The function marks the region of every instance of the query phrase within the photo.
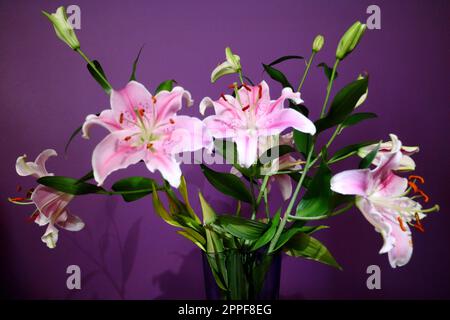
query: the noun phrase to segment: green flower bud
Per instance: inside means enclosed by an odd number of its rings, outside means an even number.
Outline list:
[[[348,29],[341,39],[338,45],[336,52],[336,58],[339,60],[343,60],[346,56],[352,52],[359,42],[366,29],[366,25],[361,23],[362,22],[357,21]]]
[[[71,25],[67,20],[67,17],[65,9],[63,6],[60,6],[55,13],[50,14],[42,10],[42,12],[50,21],[53,25],[57,36],[70,47],[75,50],[80,49],[80,44],[74,31]]]
[[[319,52],[322,48],[324,44],[324,37],[321,35],[317,35],[314,40],[313,42],[312,49],[313,52]]]
[[[239,73],[241,70],[240,58],[239,56],[232,53],[231,49],[228,46],[225,50],[226,59],[227,60],[217,66],[213,71],[211,75],[211,82],[213,83],[223,76],[228,74]]]

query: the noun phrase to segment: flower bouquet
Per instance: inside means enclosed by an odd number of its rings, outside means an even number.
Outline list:
[[[139,55],[134,62],[129,82],[120,90],[113,89],[99,62],[88,58],[82,50],[76,35],[66,16],[64,7],[51,14],[43,12],[52,24],[58,37],[85,60],[90,74],[106,93],[110,102],[110,109],[87,116],[85,121],[72,135],[69,142],[79,134],[88,139],[92,125],[101,125],[108,133],[92,152],[92,170],[80,178],[55,175],[46,169],[46,160],[57,153],[51,149],[44,150],[33,163],[24,155],[17,159],[16,170],[19,175],[36,177],[38,185],[24,196],[9,197],[10,202],[37,207],[30,218],[40,226],[47,226],[42,241],[50,248],[55,248],[60,230],[78,231],[84,228],[83,219],[69,212],[68,205],[76,197],[88,194],[119,195],[128,203],[148,196],[152,198],[155,213],[203,251],[207,297],[217,299],[277,299],[278,293],[282,254],[309,259],[340,269],[341,267],[326,247],[313,234],[327,227],[316,222],[347,212],[355,205],[385,241],[379,253],[387,253],[392,268],[405,265],[410,260],[413,248],[410,227],[424,232],[422,220],[428,213],[439,210],[438,206],[423,208],[421,203],[428,203],[430,198],[420,186],[425,182],[421,176],[413,174],[403,177],[402,173],[415,170],[415,163],[411,157],[420,148],[404,146],[395,134],[390,134],[390,141],[357,141],[330,154],[329,150],[336,137],[344,133],[345,129],[376,117],[374,113],[358,112],[368,95],[368,74],[361,75],[330,97],[339,66],[358,45],[366,29],[364,24],[356,21],[344,34],[337,45],[334,67],[322,64],[328,83],[319,118],[314,121],[308,118],[309,110],[303,103],[300,93],[316,56],[324,46],[324,36],[318,35],[313,41],[311,53],[298,86],[294,87],[284,74],[275,67],[287,60],[304,58],[296,55],[284,56],[262,66],[269,77],[283,86],[280,93],[264,81],[254,82],[246,76],[238,55],[226,47],[225,60],[211,72],[211,83],[222,77],[235,77],[235,81],[214,98],[204,97],[198,105],[200,114],[211,113],[203,119],[182,115],[183,104],[193,106],[191,94],[173,80],[163,81],[152,94],[135,78]],[[202,211],[193,208],[188,190],[189,182],[183,177],[180,166],[184,152],[204,152],[212,162],[198,164],[210,185],[236,203],[236,212],[219,212],[198,192]],[[161,176],[130,177],[114,182],[109,189],[103,184],[112,172],[136,164],[145,165],[152,174],[158,170]],[[351,157],[361,157],[359,167],[333,174],[333,165]],[[269,195],[274,183],[278,184],[283,201],[277,210],[271,210]],[[209,164],[224,161],[232,167],[226,172],[215,171]]]

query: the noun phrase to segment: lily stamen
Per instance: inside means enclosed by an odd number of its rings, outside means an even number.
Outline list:
[[[414,228],[423,233],[424,231],[425,233],[425,230],[420,220],[419,214],[416,211],[415,216],[416,222],[413,226]]]
[[[242,86],[243,87],[248,91],[251,91],[251,89],[247,84],[243,83]],[[262,88],[261,89],[262,91]]]
[[[152,96],[152,100],[153,104],[156,104],[157,102],[157,100],[155,96]]]
[[[397,219],[399,223],[399,225],[402,231],[404,232],[408,231],[407,230],[403,223],[403,219],[399,216],[398,215]]]
[[[419,193],[421,197],[423,197],[424,202],[427,203],[429,202],[430,198],[424,191],[419,189],[418,192]]]
[[[133,137],[129,136],[126,136],[124,139],[124,141],[128,141]]]
[[[244,111],[244,112],[250,108],[250,105],[248,105],[244,107],[243,106],[242,111]]]
[[[408,178],[408,180],[417,180],[422,184],[426,183],[425,182],[425,180],[422,176],[416,175],[410,175]]]
[[[413,182],[412,181],[408,181],[408,184],[412,189],[414,193],[417,193],[419,189],[417,185]]]
[[[147,147],[146,145],[147,149],[151,149],[153,147],[153,143],[147,143]]]
[[[119,123],[122,124],[123,124],[124,119],[124,115],[125,114],[121,113],[119,119]]]

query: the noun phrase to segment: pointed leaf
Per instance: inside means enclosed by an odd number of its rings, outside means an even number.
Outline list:
[[[321,242],[314,238],[310,236],[303,233],[299,233],[292,238],[288,243],[286,243],[283,249],[288,255],[295,257],[301,257],[309,259],[323,263],[334,267],[342,270],[341,266],[339,265],[329,251]]]
[[[77,179],[61,176],[47,176],[38,179],[37,181],[38,183],[49,187],[58,191],[73,195],[82,195],[94,193],[98,193],[104,191],[104,189],[92,184],[81,182]]]
[[[235,198],[239,200],[244,201],[248,203],[252,203],[252,197],[250,193],[247,189],[244,184],[239,178],[232,174],[228,173],[223,173],[217,172],[213,170],[202,164],[200,164],[202,171],[209,182],[218,190],[225,194]]]
[[[288,87],[293,88],[293,87],[289,82],[284,74],[279,70],[272,67],[268,65],[263,64],[263,66],[265,70],[272,79],[278,82],[282,85],[283,88]]]
[[[112,189],[117,192],[122,192],[122,197],[126,202],[130,202],[135,201],[151,193],[153,184],[155,183],[154,180],[147,178],[137,176],[135,177],[130,177],[122,179],[116,182],[112,185]]]
[[[112,88],[111,87],[107,80],[106,76],[100,64],[97,60],[92,61],[92,63],[94,65],[88,64],[87,63],[87,67],[89,72],[94,79],[104,90],[109,96],[110,93]]]
[[[178,83],[174,80],[173,79],[169,80],[166,80],[159,84],[155,91],[155,95],[161,91],[165,90],[166,91],[171,91],[173,88],[174,82],[175,84]]]
[[[139,51],[138,54],[135,59],[132,68],[132,72],[129,80],[131,81],[136,80],[136,74],[135,76],[137,65],[139,61],[140,56],[144,46],[142,46]]]

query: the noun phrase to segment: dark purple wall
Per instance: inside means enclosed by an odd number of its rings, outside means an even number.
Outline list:
[[[312,38],[318,33],[325,34],[326,44],[316,61],[332,64],[336,45],[343,31],[357,18],[365,22],[367,6],[375,3],[381,7],[382,30],[368,31],[357,50],[342,63],[335,88],[339,88],[364,71],[370,72],[370,94],[363,110],[377,112],[380,118],[349,130],[335,142],[339,146],[365,139],[386,139],[389,132],[397,133],[406,145],[420,145],[421,151],[415,158],[418,172],[428,180],[425,189],[442,208],[441,213],[433,213],[424,222],[427,233],[414,235],[414,255],[407,267],[391,270],[386,255],[378,255],[382,239],[356,210],[326,222],[332,226],[319,235],[345,269],[341,272],[313,262],[288,258],[284,259],[281,290],[282,298],[306,299],[327,298],[450,298],[450,262],[448,246],[450,242],[448,145],[449,59],[449,1],[443,1],[106,1],[79,1],[61,3],[81,6],[81,29],[77,33],[86,53],[101,62],[114,86],[119,89],[128,79],[132,62],[141,45],[145,44],[138,70],[138,79],[152,89],[162,80],[173,78],[190,91],[197,103],[206,95],[217,97],[231,78],[212,86],[209,81],[211,69],[223,58],[225,46],[229,45],[240,55],[247,75],[261,81],[261,63],[286,54],[309,55]],[[14,195],[17,183],[30,188],[34,180],[15,176],[14,164],[17,156],[26,153],[32,158],[45,148],[56,148],[61,155],[67,138],[89,113],[95,113],[108,107],[108,99],[86,72],[84,62],[58,39],[40,10],[54,11],[58,4],[54,1],[1,1],[0,6],[0,60],[1,142],[0,263],[0,288],[2,296],[10,298],[90,298],[119,299],[111,278],[128,299],[183,298],[204,298],[200,251],[155,216],[149,197],[127,205],[119,197],[91,196],[77,198],[71,205],[72,210],[85,220],[88,228],[77,234],[61,231],[57,248],[49,251],[39,239],[44,229],[25,221],[30,208],[14,206],[6,201],[7,196]],[[106,131],[95,128],[91,141],[76,138],[66,160],[61,156],[49,162],[49,168],[59,175],[80,176],[88,171],[92,149]],[[183,169],[191,186],[192,199],[201,189],[216,208],[223,209],[232,207],[230,200],[214,191],[203,178],[197,166],[185,165]],[[324,97],[326,82],[321,70],[314,67],[301,95],[316,117]],[[82,291],[71,292],[66,289],[66,267],[72,264],[81,266],[84,279]],[[382,269],[382,290],[369,291],[366,287],[366,267],[377,263]],[[117,241],[126,242],[128,230],[136,223],[140,224],[130,239],[137,244],[121,258]],[[138,165],[110,176],[109,183],[127,175],[148,174],[143,166]],[[291,62],[282,67],[291,78],[299,78],[304,70],[302,62]],[[125,284],[121,285],[122,261],[132,266],[131,274]],[[183,112],[198,116],[198,110],[195,106]],[[279,85],[272,82],[272,93],[279,92]]]

